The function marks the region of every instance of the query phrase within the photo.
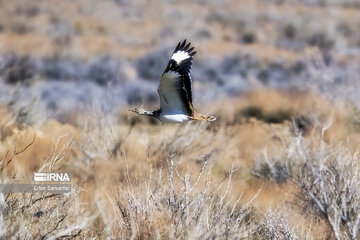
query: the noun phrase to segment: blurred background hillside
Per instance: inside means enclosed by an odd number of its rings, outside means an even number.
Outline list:
[[[324,93],[356,99],[359,84],[356,78],[360,73],[359,65],[360,27],[359,0],[335,1],[310,0],[266,1],[257,0],[245,1],[129,1],[125,0],[89,1],[41,1],[14,0],[10,1],[0,1],[0,57],[1,101],[15,101],[18,105],[35,104],[48,115],[61,119],[64,112],[73,111],[85,104],[96,102],[107,105],[113,104],[112,108],[129,104],[158,104],[156,89],[159,79],[176,44],[185,38],[192,41],[198,53],[195,58],[193,70],[195,105],[223,97],[233,96],[258,88],[303,89],[314,88]]]
[[[32,183],[34,172],[71,172],[73,191],[69,194],[0,194],[0,239],[224,239],[307,239],[360,239],[360,169],[358,149],[360,139],[360,0],[227,0],[223,1],[129,0],[0,0],[0,183]],[[159,103],[157,89],[159,79],[176,44],[185,39],[191,41],[197,51],[192,68],[194,105],[201,113],[215,115],[218,120],[212,123],[192,122],[180,125],[163,124],[157,120],[140,117],[127,111],[130,106],[140,106],[155,110]]]

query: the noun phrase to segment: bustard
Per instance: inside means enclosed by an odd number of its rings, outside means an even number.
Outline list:
[[[158,93],[160,97],[160,109],[153,111],[148,111],[141,108],[130,109],[137,114],[158,118],[160,121],[170,123],[180,123],[192,120],[198,120],[213,121],[217,119],[213,116],[211,117],[196,113],[192,104],[192,92],[190,71],[193,57],[196,53],[190,42],[186,43],[186,38],[183,42],[179,42],[175,49],[161,78],[158,88]]]

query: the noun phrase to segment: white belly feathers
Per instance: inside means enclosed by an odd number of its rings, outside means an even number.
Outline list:
[[[159,119],[164,122],[169,123],[182,123],[189,120],[188,116],[184,114],[166,114],[164,115],[160,115]]]

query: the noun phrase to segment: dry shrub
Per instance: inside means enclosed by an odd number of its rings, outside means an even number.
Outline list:
[[[210,129],[203,123],[180,126],[159,126],[147,125],[139,126],[117,125],[110,115],[96,113],[82,129],[50,121],[38,129],[28,127],[13,133],[2,142],[1,162],[7,164],[1,173],[3,182],[9,182],[15,175],[17,180],[29,181],[34,171],[70,171],[76,188],[71,194],[58,195],[46,194],[16,194],[2,195],[2,221],[6,230],[2,233],[4,237],[35,238],[50,238],[63,237],[68,238],[97,237],[128,238],[134,237],[143,238],[165,238],[196,239],[211,238],[220,239],[225,236],[230,239],[237,239],[243,237],[259,239],[254,234],[258,229],[259,220],[255,209],[239,197],[231,188],[233,172],[227,172],[226,162],[234,161],[226,158],[217,164],[226,170],[220,176],[212,171],[217,155],[214,146],[225,146],[227,137]],[[46,220],[48,227],[41,227]],[[233,148],[235,144],[220,151]],[[100,138],[105,140],[97,145]],[[207,165],[212,166],[207,172]],[[162,127],[163,133],[157,130]],[[234,163],[231,169],[238,166]]]
[[[293,137],[285,147],[280,155],[275,157],[266,157],[258,161],[258,168],[254,171],[255,175],[262,178],[273,179],[278,182],[278,179],[287,179],[300,189],[297,202],[303,210],[305,215],[314,214],[321,218],[325,219],[335,239],[358,239],[360,231],[360,179],[359,177],[360,169],[358,152],[351,149],[349,143],[335,142],[334,141],[326,142],[324,138],[326,132],[332,124],[332,118],[317,127],[318,131],[314,131],[312,138],[306,139],[301,136]]]
[[[181,174],[173,159],[169,159],[169,166],[168,172],[160,170],[155,176],[150,175],[149,180],[136,186],[128,186],[119,192],[114,205],[121,235],[114,238],[120,237],[124,239],[134,238],[149,239],[159,238],[182,239],[220,239],[224,237],[231,239],[236,239],[250,236],[252,225],[250,218],[253,209],[248,206],[238,206],[241,199],[230,201],[229,194],[232,173],[231,172],[226,186],[220,185],[214,189],[211,182],[210,171],[207,171],[205,182],[201,184],[207,161],[203,163],[202,167],[197,176],[193,176],[187,172]]]
[[[79,238],[141,238],[220,239],[226,236],[230,239],[258,239],[279,238],[302,239],[304,230],[297,232],[297,220],[305,228],[314,223],[313,219],[322,215],[306,196],[306,190],[296,205],[312,210],[291,221],[277,209],[278,204],[288,201],[282,209],[294,215],[298,209],[289,207],[297,200],[293,195],[295,185],[300,189],[300,174],[297,170],[304,151],[309,153],[308,161],[312,161],[317,169],[316,151],[318,146],[312,138],[328,146],[331,139],[324,130],[322,141],[315,137],[318,121],[311,119],[313,134],[308,129],[307,138],[293,136],[302,133],[295,119],[293,127],[289,121],[280,124],[268,123],[259,120],[233,121],[235,115],[250,105],[259,106],[266,113],[277,112],[281,109],[288,109],[299,115],[309,116],[306,111],[315,101],[307,95],[293,95],[292,108],[283,105],[291,99],[289,94],[262,91],[248,95],[233,101],[240,104],[225,105],[217,115],[224,117],[214,124],[202,123],[192,123],[181,125],[156,125],[146,122],[131,124],[131,114],[119,118],[112,112],[107,112],[100,108],[93,112],[81,111],[74,116],[76,127],[50,120],[38,128],[25,127],[20,129],[8,127],[9,134],[1,140],[0,159],[5,167],[1,174],[3,183],[19,179],[28,182],[34,172],[40,169],[71,172],[73,186],[77,191],[67,195],[48,198],[49,210],[42,216],[50,221],[50,227],[39,231],[38,225],[28,229],[28,236],[11,229],[10,225],[13,220],[19,228],[24,228],[11,212],[26,216],[25,225],[37,224],[44,221],[21,213],[21,209],[32,216],[38,215],[32,207],[38,205],[24,202],[33,198],[28,194],[13,194],[8,197],[9,202],[2,205],[4,210],[2,221],[8,231],[3,231],[3,236],[16,237],[29,236],[51,238],[67,234]],[[264,175],[264,179],[274,179],[283,184],[278,185],[271,181],[264,183],[250,174],[255,161],[263,148],[268,148],[266,161],[259,167],[258,176]],[[343,118],[335,119],[334,124],[340,133],[344,132]],[[317,109],[327,115],[330,108],[320,100]],[[54,216],[57,211],[66,217],[58,224],[58,228],[52,232],[60,218]],[[312,231],[308,239],[317,239]],[[269,207],[276,208],[273,212],[266,213]],[[288,150],[282,155],[277,155],[282,149]],[[337,132],[331,127],[328,131],[332,134]],[[298,146],[303,146],[304,150],[295,151]],[[80,225],[83,217],[87,225]],[[65,234],[64,225],[70,230]],[[230,175],[228,169],[236,169]],[[35,198],[42,197],[34,193]],[[311,217],[311,223],[305,220]],[[15,206],[14,202],[22,203]]]
[[[1,211],[0,215],[2,224],[1,238],[8,239],[48,239],[63,238],[70,239],[75,238],[85,231],[91,231],[91,228],[87,228],[89,224],[94,220],[94,217],[86,214],[87,209],[78,202],[77,195],[75,191],[69,194],[64,194],[48,193],[44,194],[20,193],[1,194]]]
[[[90,236],[98,234],[92,232],[97,230],[87,227],[96,219],[96,215],[89,214],[88,210],[79,200],[79,188],[74,188],[71,193],[60,194],[58,193],[0,193],[0,220],[1,226],[0,237],[6,239],[47,239],[64,238],[69,239],[76,238],[84,232]],[[55,122],[50,121],[40,129],[26,128],[7,137],[1,144],[2,149],[0,149],[1,166],[0,171],[2,184],[11,183],[27,183],[31,182],[33,172],[49,172],[63,170],[65,163],[68,159],[72,141],[70,136],[71,128],[62,126]],[[60,133],[68,131],[69,133],[61,135],[56,138],[51,138]],[[74,131],[71,132],[75,136]]]
[[[24,181],[31,180],[33,172],[42,170],[55,171],[63,170],[64,164],[59,165],[58,162],[68,162],[72,156],[72,142],[79,137],[76,129],[69,125],[62,125],[55,121],[49,121],[40,128],[36,129],[29,127],[24,128],[21,130],[15,128],[12,134],[0,142],[0,159],[2,160],[1,165],[2,167],[7,166],[2,172],[2,181],[13,179],[16,175],[16,179]]]
[[[255,234],[255,239],[264,239],[289,240],[308,239],[305,237],[301,238],[299,234],[297,229],[293,226],[291,226],[287,220],[289,214],[284,212],[286,211],[279,209],[274,210],[269,210],[267,214],[264,217],[263,222],[259,224],[259,228]]]

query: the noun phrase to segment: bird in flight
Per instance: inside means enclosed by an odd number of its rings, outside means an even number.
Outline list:
[[[129,110],[138,114],[157,118],[158,119],[163,122],[170,123],[181,123],[192,120],[198,120],[213,121],[217,119],[213,116],[207,116],[196,113],[192,104],[192,81],[190,73],[193,57],[196,53],[190,42],[186,43],[186,38],[183,42],[179,42],[175,49],[161,78],[158,88],[158,93],[160,97],[160,109],[153,111],[148,111],[141,108],[137,108]]]

